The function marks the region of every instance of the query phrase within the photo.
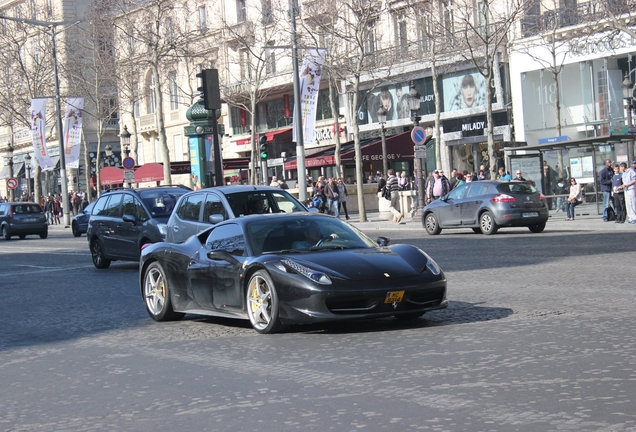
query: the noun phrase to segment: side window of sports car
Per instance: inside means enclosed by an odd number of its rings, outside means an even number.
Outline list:
[[[242,228],[237,224],[228,224],[216,228],[212,230],[206,242],[206,248],[210,250],[224,250],[234,256],[245,256],[246,254],[245,237]]]

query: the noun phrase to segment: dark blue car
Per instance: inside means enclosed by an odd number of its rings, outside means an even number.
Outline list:
[[[80,237],[82,233],[86,233],[91,212],[94,206],[95,201],[88,205],[88,206],[72,219],[72,232],[75,237]]]

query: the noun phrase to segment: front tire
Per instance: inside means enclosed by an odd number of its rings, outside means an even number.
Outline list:
[[[437,235],[441,233],[441,229],[439,225],[439,223],[434,213],[432,212],[431,212],[425,215],[424,223],[425,227],[425,228],[428,234],[431,235]]]
[[[480,216],[480,224],[481,232],[485,235],[492,235],[496,233],[499,227],[496,223],[492,214],[488,210]]]
[[[104,254],[103,247],[99,240],[96,239],[91,242],[91,251],[92,259],[94,266],[98,269],[105,269],[109,267],[111,263],[111,260],[107,259]]]
[[[147,311],[152,318],[157,321],[168,321],[181,319],[186,314],[173,311],[172,307],[170,293],[164,269],[159,262],[153,262],[147,268],[144,276],[143,289],[143,296]]]
[[[80,231],[79,230],[78,224],[74,221],[73,220],[72,227],[72,233],[74,237],[80,237],[81,235]]]
[[[41,235],[39,235],[41,239],[46,239],[48,236],[48,231],[44,232],[39,234]]]
[[[545,229],[546,223],[544,222],[545,223],[540,223],[533,225],[531,225],[528,227],[531,232],[534,233],[540,233]]]
[[[265,334],[275,333],[280,330],[282,326],[279,320],[279,302],[276,290],[273,281],[267,272],[263,270],[258,270],[252,276],[249,281],[246,295],[247,299],[246,303],[248,316],[253,327],[258,333]]]
[[[2,227],[2,236],[5,240],[9,240],[11,239],[11,235],[9,233],[8,229],[6,227]]]

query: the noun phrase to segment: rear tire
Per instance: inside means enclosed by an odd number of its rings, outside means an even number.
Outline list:
[[[111,260],[107,259],[104,254],[103,247],[101,243],[98,239],[92,241],[90,249],[91,251],[92,259],[94,266],[98,269],[105,269],[109,267],[111,263]]]
[[[159,262],[153,262],[147,268],[143,280],[143,296],[147,311],[152,318],[157,321],[171,321],[181,319],[186,314],[174,311],[171,302],[171,298],[170,291],[164,269]]]
[[[80,237],[81,235],[77,222],[73,221],[72,224],[72,233],[74,237]]]
[[[545,230],[546,223],[544,222],[545,223],[540,223],[533,225],[531,225],[528,227],[531,232],[534,233],[540,233]]]
[[[480,224],[481,232],[485,235],[492,235],[496,233],[500,226],[497,225],[491,212],[485,211],[480,217]]]
[[[438,221],[434,213],[430,212],[424,216],[424,226],[426,230],[429,235],[437,235],[441,233],[441,229]]]
[[[2,236],[5,240],[9,240],[11,239],[11,235],[9,233],[8,229],[6,227],[2,227]]]
[[[41,239],[46,239],[48,236],[48,230],[47,232],[41,233],[40,236]]]
[[[268,273],[264,270],[258,270],[253,274],[248,283],[246,295],[247,312],[251,323],[253,327],[258,333],[265,334],[269,334],[277,332],[282,328],[279,318],[279,301],[274,284]]]

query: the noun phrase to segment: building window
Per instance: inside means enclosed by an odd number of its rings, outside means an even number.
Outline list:
[[[140,114],[139,93],[138,83],[134,83],[133,88],[133,117],[135,118],[139,118]]]
[[[489,4],[485,1],[479,1],[477,4],[476,22],[475,25],[479,29],[479,33],[484,37],[487,33],[488,29],[489,13]]]
[[[248,133],[250,128],[251,118],[250,114],[246,110],[236,107],[230,107],[230,113],[232,132],[233,135],[239,135],[243,134]]]
[[[207,24],[206,7],[204,6],[200,6],[198,10],[199,12],[199,29],[203,35],[207,32]]]
[[[146,114],[154,114],[156,108],[155,87],[155,81],[154,74],[150,73],[147,82],[145,98],[146,100]]]
[[[453,7],[451,0],[442,0],[441,5],[441,9],[443,10],[443,14],[444,28],[448,41],[452,42],[454,30],[454,20],[452,7]]]
[[[273,18],[272,1],[270,0],[261,0],[262,16],[262,24],[264,25],[268,25],[273,23]]]
[[[188,160],[188,153],[184,151],[182,141],[182,136],[180,135],[173,135],[174,153],[176,162],[177,161],[181,161]]]
[[[170,105],[172,111],[179,109],[179,91],[177,83],[177,78],[176,73],[172,72],[169,76]]]
[[[240,76],[241,80],[251,79],[251,70],[250,55],[247,49],[241,49],[239,52],[240,72]]]
[[[131,56],[135,54],[135,41],[134,36],[130,35],[128,38],[128,43],[129,55],[131,55]]]
[[[429,14],[421,14],[418,18],[419,23],[420,41],[420,46],[422,53],[430,53],[432,46],[432,41],[431,37],[432,33],[432,28]]]
[[[101,118],[104,120],[114,120],[118,119],[118,111],[117,102],[115,98],[106,98],[101,100]]]
[[[164,162],[163,161],[163,155],[162,148],[160,144],[160,140],[157,138],[155,138],[154,143],[155,158],[155,162],[160,163]]]
[[[174,42],[174,32],[172,20],[171,18],[167,18],[165,22],[165,26],[166,38],[168,43],[171,44]]]
[[[396,46],[400,48],[401,52],[404,53],[408,52],[408,44],[407,25],[406,16],[404,11],[399,11],[394,17],[394,27]]]
[[[246,0],[236,0],[237,18],[237,23],[241,23],[245,21],[246,19]]]
[[[376,21],[369,21],[367,24],[367,30],[366,45],[365,49],[366,53],[374,53],[376,50]]]
[[[53,0],[47,0],[46,2],[46,6],[47,16],[50,17],[53,15]]]
[[[275,55],[274,42],[268,42],[267,47],[265,51],[265,69],[266,75],[272,75],[276,73],[276,62]]]

